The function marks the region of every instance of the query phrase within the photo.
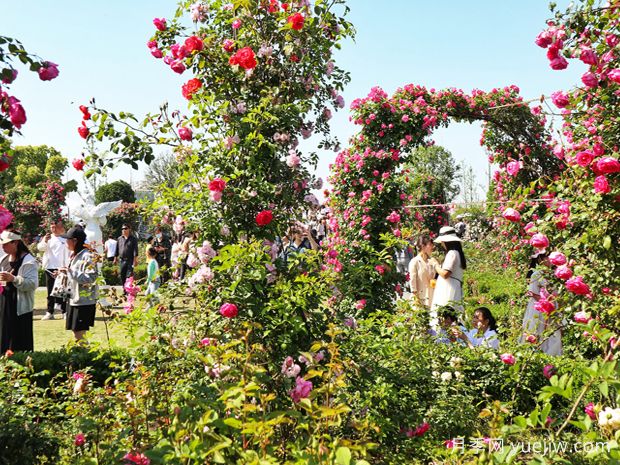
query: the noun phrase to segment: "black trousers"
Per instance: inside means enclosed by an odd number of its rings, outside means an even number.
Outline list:
[[[121,285],[124,286],[125,282],[128,277],[133,276],[133,260],[129,260],[121,259],[120,262],[120,271]]]
[[[47,269],[45,274],[46,276],[47,298],[47,312],[53,315],[55,304],[59,304],[61,306],[63,314],[66,310],[65,306],[65,302],[63,299],[51,296],[49,295],[52,291],[55,281],[55,277],[51,274],[57,270],[55,269]]]

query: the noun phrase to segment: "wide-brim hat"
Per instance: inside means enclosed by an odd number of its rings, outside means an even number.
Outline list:
[[[456,231],[453,227],[449,226],[445,226],[440,229],[438,237],[434,239],[434,243],[445,242],[462,242],[462,240],[456,235]]]
[[[22,236],[12,231],[8,231],[6,230],[0,234],[0,244],[6,244],[17,240],[21,240]]]

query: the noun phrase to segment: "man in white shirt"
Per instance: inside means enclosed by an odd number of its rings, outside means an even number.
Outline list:
[[[69,262],[69,252],[66,244],[66,240],[60,236],[65,233],[65,229],[61,219],[51,224],[50,229],[51,233],[46,234],[37,246],[38,250],[44,253],[42,262],[43,267],[46,271],[47,299],[47,313],[40,319],[45,320],[54,320],[54,310],[59,310],[63,315],[66,311],[66,302],[62,299],[50,296],[55,282],[55,273],[58,269],[67,267]]]
[[[118,242],[114,238],[112,233],[110,233],[107,240],[105,241],[104,246],[105,255],[107,260],[108,261],[112,262],[114,259],[116,255],[116,251]]]

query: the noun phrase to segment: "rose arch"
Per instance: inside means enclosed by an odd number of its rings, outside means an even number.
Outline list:
[[[490,154],[490,161],[500,166],[494,177],[495,194],[500,203],[516,199],[525,200],[544,188],[563,170],[563,161],[553,153],[545,118],[538,108],[531,108],[522,98],[516,85],[486,92],[475,90],[469,95],[459,89],[436,90],[408,84],[390,97],[380,88],[374,87],[366,98],[355,100],[351,106],[353,113],[352,120],[362,128],[351,140],[349,147],[337,156],[330,178],[333,189],[329,197],[331,212],[330,226],[334,232],[327,253],[327,260],[339,277],[340,289],[345,297],[356,302],[356,308],[364,312],[388,308],[400,286],[402,278],[396,271],[391,252],[401,234],[400,227],[413,221],[404,187],[398,175],[402,165],[407,162],[416,147],[432,144],[433,131],[452,122],[467,122],[482,121],[484,125],[481,143]]]

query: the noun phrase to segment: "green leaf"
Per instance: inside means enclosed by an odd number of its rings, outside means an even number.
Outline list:
[[[346,447],[339,447],[336,452],[336,463],[339,465],[349,465],[351,460],[351,451]]]

